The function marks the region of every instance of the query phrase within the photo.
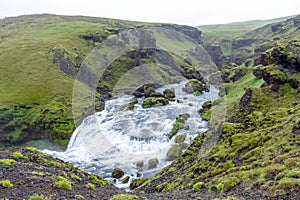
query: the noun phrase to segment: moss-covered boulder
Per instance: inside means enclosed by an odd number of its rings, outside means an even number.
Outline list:
[[[171,147],[167,153],[167,160],[172,161],[180,157],[185,149],[189,146],[187,143],[183,143],[179,144],[176,144]]]
[[[181,143],[185,141],[186,135],[187,134],[179,134],[181,135],[177,135],[175,139],[176,144],[177,143]]]
[[[171,89],[167,89],[163,91],[165,98],[170,99],[168,100],[173,99],[175,98],[175,92],[174,88],[169,88]]]
[[[117,167],[115,168],[114,169],[112,173],[112,177],[114,178],[118,178],[117,179],[122,177],[123,175],[124,177],[124,173],[125,174],[123,170]]]
[[[131,177],[127,176],[122,180],[122,184],[123,182],[124,184],[127,183],[129,183],[127,182],[131,179],[129,178]]]
[[[200,94],[205,91],[207,92],[209,91],[207,86],[201,81],[197,80],[190,80],[185,86],[182,90],[188,93],[192,94],[192,93],[196,94]]]
[[[149,160],[148,163],[148,169],[152,169],[156,168],[159,162],[157,158],[153,158]]]
[[[169,102],[166,98],[160,97],[149,97],[145,99],[144,100],[142,106],[143,108],[147,108],[159,106],[163,106],[169,104]]]

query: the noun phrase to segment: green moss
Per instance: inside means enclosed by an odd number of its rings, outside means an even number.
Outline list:
[[[85,197],[79,194],[76,194],[75,197],[76,200],[84,200],[85,198]]]
[[[13,184],[9,181],[11,180],[1,180],[0,183],[1,186],[5,188],[8,188],[9,189],[13,187]]]
[[[221,192],[228,192],[230,190],[239,183],[239,180],[238,179],[234,177],[229,177],[231,178],[227,178],[224,180],[220,181],[218,185],[217,186],[217,190]]]
[[[25,157],[21,154],[23,153],[17,152],[15,152],[11,155],[16,159],[21,159]]]
[[[34,171],[30,173],[33,175],[42,176],[46,175],[42,172],[38,172]]]
[[[74,181],[76,181],[81,182],[82,180],[80,177],[73,173],[72,172],[71,176]]]
[[[130,189],[132,189],[132,190],[139,187],[140,186],[145,183],[148,179],[149,178],[140,178],[142,179],[137,179],[133,180],[130,184]]]
[[[91,175],[90,174],[89,179],[91,182],[92,183],[102,187],[104,187],[109,184],[109,182],[105,180],[101,177],[99,176]]]
[[[72,185],[71,181],[70,181],[66,178],[61,176],[57,176],[55,179],[54,186],[57,188],[61,189],[72,190]]]
[[[129,110],[133,110],[134,108],[134,106],[137,102],[138,104],[138,102],[137,98],[135,98],[128,104],[127,109]]]
[[[90,190],[95,191],[95,185],[91,183],[88,183],[87,186]]]
[[[0,159],[0,164],[1,164],[5,165],[10,166],[17,161],[13,160],[14,159]]]
[[[134,200],[138,199],[138,197],[134,195],[126,194],[117,194],[119,195],[115,195],[109,200]]]
[[[184,128],[184,125],[185,121],[191,116],[187,113],[183,114],[182,114],[177,117],[176,118],[175,123],[172,128],[171,133],[170,131],[169,136],[170,140],[173,136],[175,136],[179,130]]]
[[[167,154],[167,160],[171,161],[176,159],[180,157],[185,149],[189,146],[187,143],[183,143],[179,144],[177,144],[173,145],[168,151]]]
[[[204,184],[203,182],[199,182],[193,185],[193,190],[196,192],[200,191],[202,188],[203,190]]]
[[[145,108],[149,108],[155,106],[153,107],[162,106],[169,104],[169,102],[166,98],[160,97],[149,97],[145,98],[142,104],[142,107]]]
[[[45,197],[43,194],[39,195],[37,194],[35,194],[30,196],[29,195],[28,200],[50,200],[50,198]]]

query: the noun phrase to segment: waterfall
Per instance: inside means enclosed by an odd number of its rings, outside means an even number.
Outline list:
[[[178,84],[171,84],[155,90],[161,92],[168,88],[175,88],[176,101],[168,103],[168,105],[143,109],[141,105],[144,98],[139,99],[133,110],[127,110],[126,107],[134,97],[130,95],[107,101],[104,110],[94,114],[84,119],[79,127],[74,131],[67,148],[65,152],[60,152],[44,150],[44,152],[53,156],[72,163],[76,166],[92,173],[101,175],[118,187],[128,188],[130,183],[122,184],[122,179],[116,180],[111,177],[112,170],[116,167],[121,168],[125,173],[124,177],[129,175],[131,180],[139,176],[146,177],[150,177],[172,162],[166,160],[167,151],[175,144],[175,137],[169,140],[169,135],[177,116],[184,113],[188,113],[191,117],[184,123],[190,129],[180,129],[177,134],[186,134],[185,142],[189,143],[194,139],[196,135],[205,132],[208,126],[207,122],[202,120],[198,112],[204,102],[218,98],[218,90],[210,85],[210,92],[205,92],[199,96],[185,93],[182,89],[185,85],[187,81],[183,81]],[[148,169],[148,161],[153,158],[157,158],[159,163],[157,167],[153,169]],[[142,169],[137,167],[136,163],[142,161],[144,165]]]

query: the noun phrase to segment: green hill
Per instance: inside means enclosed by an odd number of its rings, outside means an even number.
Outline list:
[[[0,115],[0,143],[7,144],[19,144],[38,139],[44,139],[52,141],[62,146],[66,145],[74,129],[74,123],[72,111],[72,98],[74,79],[83,61],[92,50],[104,40],[122,31],[141,27],[150,26],[160,27],[181,32],[199,42],[201,33],[196,28],[169,24],[153,24],[100,18],[77,16],[62,16],[43,14],[45,15],[31,15],[1,19],[0,24]],[[96,100],[96,109],[101,110],[106,99],[110,96],[110,92],[121,76],[134,66],[137,58],[132,53],[117,59],[104,74],[97,88]],[[164,53],[163,51],[157,52],[155,58],[147,52],[139,52],[143,55],[139,63],[152,63],[168,62],[178,67],[189,65],[181,58],[168,55],[171,60],[161,59]],[[176,51],[176,44],[172,44],[171,40],[162,35],[157,34],[166,45],[172,45]],[[88,110],[95,109],[81,107],[85,109],[85,115],[89,114]],[[95,77],[96,72],[90,72],[89,77]],[[188,42],[185,47],[189,48]],[[167,77],[169,72],[165,72]]]

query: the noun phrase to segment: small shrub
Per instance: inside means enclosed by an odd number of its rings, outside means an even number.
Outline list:
[[[1,182],[0,180],[0,185],[4,187],[5,188],[12,188],[13,186],[13,184],[8,180],[2,180]]]
[[[59,177],[56,177],[55,184],[54,182],[55,187],[62,189],[71,190],[72,190],[72,183],[66,178],[61,176],[57,176]]]

